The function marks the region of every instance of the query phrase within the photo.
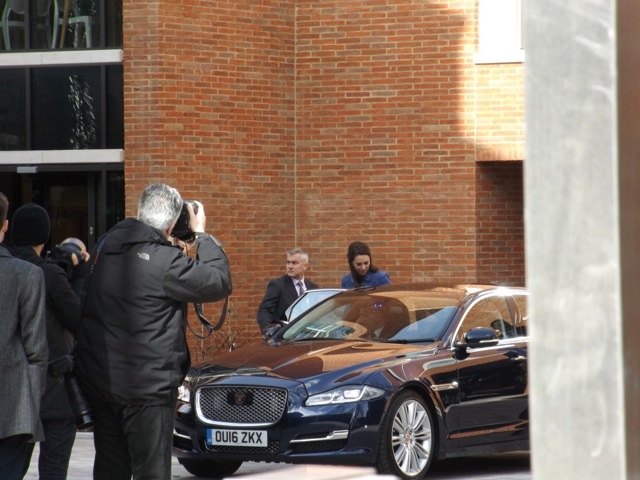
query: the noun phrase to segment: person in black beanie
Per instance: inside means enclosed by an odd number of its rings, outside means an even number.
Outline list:
[[[48,241],[50,234],[50,220],[47,211],[39,205],[34,203],[28,203],[18,208],[11,219],[10,228],[11,240],[16,247],[44,245]]]
[[[22,206],[15,211],[10,223],[10,232],[13,245],[12,252],[15,256],[39,266],[44,272],[46,296],[45,302],[47,343],[49,348],[49,363],[71,354],[75,345],[74,333],[79,329],[81,313],[80,301],[70,284],[65,271],[59,266],[53,263],[45,262],[41,255],[50,235],[50,219],[46,210],[33,202]],[[76,425],[62,376],[53,374],[50,369],[47,375],[46,389],[41,403],[40,416],[44,428],[45,440],[41,443],[38,463],[39,477],[43,479],[66,479],[69,461],[76,434]]]

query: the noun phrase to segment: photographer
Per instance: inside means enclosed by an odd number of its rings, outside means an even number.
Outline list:
[[[78,331],[80,320],[80,301],[70,284],[65,270],[55,263],[45,261],[41,256],[44,246],[50,235],[50,219],[46,209],[34,203],[30,203],[20,207],[15,211],[10,224],[10,232],[13,245],[12,251],[15,256],[39,266],[44,274],[45,287],[46,335],[49,352],[49,364],[71,353],[74,347],[74,334]],[[71,451],[75,440],[76,430],[75,419],[63,379],[60,375],[55,375],[50,369],[47,375],[46,389],[41,403],[40,416],[44,429],[45,441],[41,443],[38,465],[40,479],[66,478]]]
[[[212,302],[225,299],[232,291],[231,275],[226,255],[216,239],[205,233],[206,219],[201,203],[196,214],[192,204],[183,201],[178,191],[168,185],[154,184],[144,189],[139,202],[137,219],[127,218],[118,223],[100,240],[92,253],[93,269],[87,280],[86,297],[83,313],[83,330],[78,343],[78,371],[91,401],[95,417],[94,441],[96,452],[94,467],[94,479],[123,480],[143,478],[171,479],[171,463],[173,418],[177,400],[177,390],[190,364],[185,328],[187,304]],[[196,259],[184,254],[171,234],[185,203],[197,253]]]
[[[87,251],[85,244],[80,239],[73,237],[69,237],[51,250],[45,259],[49,263],[53,263],[59,266],[64,270],[71,285],[76,294],[82,299],[84,290],[84,282],[89,270],[89,263],[90,255]]]

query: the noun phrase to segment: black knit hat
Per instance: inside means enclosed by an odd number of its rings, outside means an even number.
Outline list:
[[[9,225],[11,233],[11,238],[15,246],[33,246],[45,244],[49,238],[50,234],[50,219],[46,210],[42,207],[34,203],[29,203],[18,208],[14,213]]]

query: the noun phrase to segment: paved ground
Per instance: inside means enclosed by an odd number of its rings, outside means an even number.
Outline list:
[[[436,463],[432,466],[427,480],[531,480],[529,453],[520,453],[447,460]],[[297,466],[246,462],[234,476],[257,480],[330,480],[345,479],[364,480],[369,479],[382,480],[391,478],[386,476],[376,476],[373,469],[317,466]],[[69,470],[68,480],[91,480],[92,470],[94,452],[92,434],[80,432],[77,437],[72,454]],[[191,476],[174,458],[172,476],[173,480],[193,480],[197,477]],[[28,473],[24,479],[33,480],[38,479],[37,470],[38,447],[36,447]]]

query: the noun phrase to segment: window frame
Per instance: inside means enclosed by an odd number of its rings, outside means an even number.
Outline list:
[[[470,329],[466,329],[465,326],[470,314],[479,304],[489,302],[494,302],[499,298],[501,301],[500,311],[502,319],[500,320],[510,319],[513,325],[514,319],[513,313],[509,307],[509,303],[511,295],[497,292],[489,295],[484,295],[476,299],[466,308],[463,316],[459,322],[453,337],[454,343],[459,342],[464,342],[464,334],[477,326],[491,328],[491,325],[476,325]],[[517,337],[511,337],[504,339],[500,339],[500,341],[504,340],[511,341]]]

